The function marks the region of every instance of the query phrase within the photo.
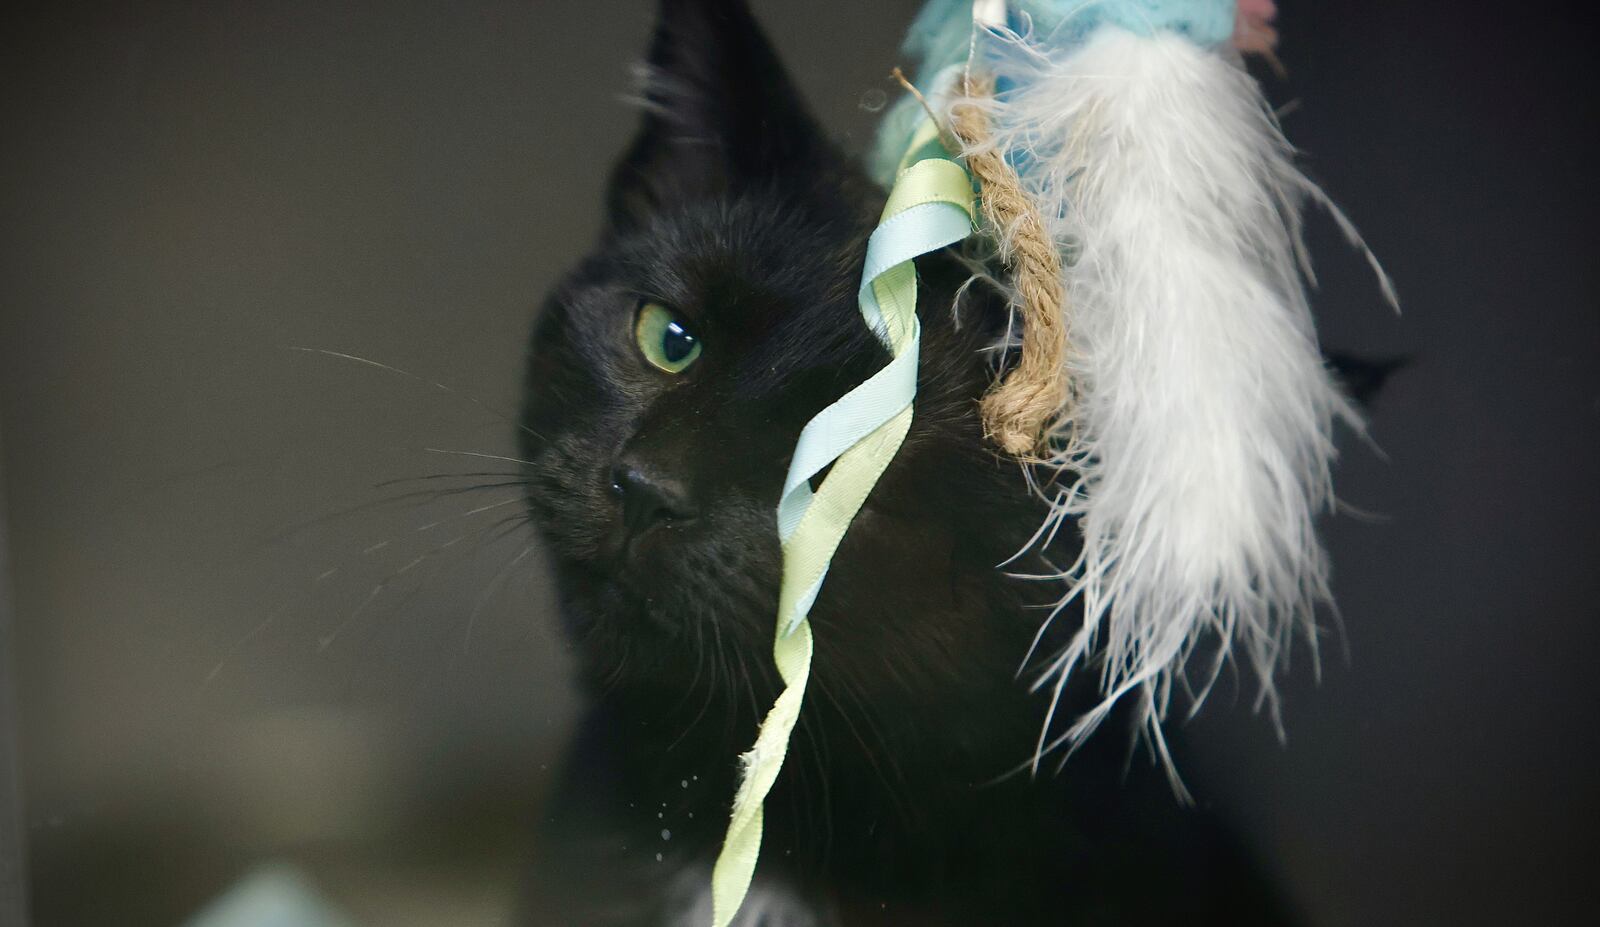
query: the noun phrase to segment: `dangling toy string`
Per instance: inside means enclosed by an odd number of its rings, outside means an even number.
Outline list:
[[[1060,254],[1054,240],[1012,166],[991,142],[990,120],[982,105],[993,97],[993,79],[973,76],[969,70],[963,79],[963,97],[950,107],[952,130],[963,145],[962,153],[982,189],[982,211],[1004,262],[1011,267],[1022,326],[1021,356],[1016,367],[988,390],[980,405],[986,434],[1005,451],[1020,458],[1035,460],[1050,456],[1047,445],[1055,428],[1070,416],[1070,385],[1066,362],[1068,348],[1066,308]]]
[[[981,210],[1001,259],[1011,267],[1023,332],[1021,357],[1016,367],[991,387],[979,405],[987,436],[1008,453],[1032,463],[1071,452],[1070,447],[1051,446],[1052,439],[1071,418],[1073,401],[1068,365],[1069,352],[1067,310],[1058,247],[1016,172],[994,144],[985,104],[993,99],[993,79],[973,76],[970,57],[961,77],[962,96],[949,107],[951,126],[939,135],[946,148],[959,153],[983,191]],[[939,114],[897,66],[891,74],[934,120]],[[971,46],[975,52],[978,28],[993,27],[976,4]]]
[[[969,235],[975,217],[971,181],[964,169],[945,157],[928,157],[911,164],[900,173],[869,244],[858,297],[863,318],[889,348],[893,358],[887,366],[813,418],[802,431],[785,482],[777,516],[784,563],[773,655],[785,687],[763,722],[753,748],[741,757],[742,777],[712,881],[714,927],[729,925],[746,896],[760,851],[764,800],[780,772],[810,675],[813,641],[807,615],[823,583],[830,561],[850,523],[905,438],[912,419],[920,339],[913,258],[960,241]],[[907,151],[914,154],[939,137],[931,119],[916,133]],[[814,494],[808,481],[831,464],[833,468]]]
[[[961,0],[930,0],[912,27],[906,46],[931,88],[956,72],[958,95],[942,107],[982,188],[986,218],[1007,261],[1023,331],[1020,361],[982,402],[986,428],[998,445],[1035,461],[1050,508],[1037,538],[1071,524],[1083,541],[1071,565],[1043,577],[1064,582],[1051,619],[1073,607],[1076,630],[1033,680],[1051,699],[1031,767],[1059,747],[1069,755],[1125,696],[1140,701],[1136,713],[1181,793],[1160,729],[1176,692],[1198,707],[1228,659],[1243,659],[1260,679],[1259,704],[1274,707],[1274,681],[1297,635],[1316,647],[1315,608],[1329,599],[1327,564],[1313,521],[1330,504],[1335,422],[1360,419],[1329,376],[1317,348],[1301,232],[1303,204],[1330,202],[1294,165],[1294,150],[1238,54],[1271,52],[1275,5],[1264,0],[974,0],[989,14],[977,28]],[[1103,698],[1062,732],[1051,729],[1068,678],[1094,664]],[[1037,220],[1059,253],[1058,279],[1072,298],[1070,319],[1047,310],[1051,259],[1024,246]],[[876,166],[885,174],[919,111],[907,100],[884,120]],[[1374,267],[1386,299],[1393,289],[1346,219],[1329,207],[1336,222]],[[1210,650],[1194,679],[1185,675],[1192,655]],[[1060,377],[1046,357],[1070,346]],[[1022,212],[1008,208],[1008,188],[1019,189]],[[1070,321],[1071,346],[1053,340]]]
[[[1228,654],[1242,654],[1259,674],[1265,701],[1295,631],[1312,631],[1315,603],[1328,600],[1326,560],[1312,518],[1329,503],[1334,420],[1358,421],[1321,364],[1302,273],[1301,203],[1328,199],[1293,166],[1293,150],[1237,54],[1271,52],[1272,0],[930,0],[906,42],[938,107],[915,93],[885,119],[875,169],[895,182],[881,224],[873,234],[859,297],[863,317],[892,350],[890,365],[808,423],[797,446],[777,516],[785,560],[774,655],[785,686],[747,755],[724,846],[713,873],[714,927],[727,927],[746,895],[760,849],[763,802],[779,773],[809,677],[813,642],[806,617],[848,525],[901,444],[911,421],[918,347],[914,257],[966,238],[973,220],[972,178],[944,153],[958,151],[981,186],[985,224],[1011,274],[1022,346],[1017,362],[981,401],[985,432],[1000,448],[1071,484],[1052,495],[1041,537],[1071,520],[1083,537],[1081,555],[1055,577],[1067,585],[1051,616],[1081,602],[1082,623],[1034,683],[1052,694],[1035,757],[1082,742],[1122,697],[1138,692],[1141,719],[1180,790],[1159,726],[1192,652],[1211,634],[1222,642],[1192,698],[1202,700]],[[1099,665],[1102,701],[1058,735],[1050,729],[1066,680],[1091,660]],[[1391,302],[1389,283],[1346,219],[1334,218],[1373,265]],[[814,496],[807,482],[830,464],[834,467]],[[1070,345],[1065,291],[1073,292]]]

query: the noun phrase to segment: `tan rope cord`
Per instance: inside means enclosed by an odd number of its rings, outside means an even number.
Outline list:
[[[951,105],[951,129],[963,144],[969,169],[980,180],[982,212],[993,233],[1002,259],[1012,268],[1023,330],[1020,360],[1007,376],[993,385],[980,402],[986,435],[1009,453],[1028,460],[1049,456],[1048,441],[1051,432],[1070,412],[1071,386],[1065,367],[1068,345],[1060,254],[1037,209],[1022,188],[1018,175],[1000,152],[988,144],[991,136],[988,114],[979,101],[992,99],[993,81],[968,76],[963,83],[964,98]]]

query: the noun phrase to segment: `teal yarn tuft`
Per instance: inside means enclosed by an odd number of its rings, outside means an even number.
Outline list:
[[[1007,0],[1008,30],[1024,38],[1030,50],[1054,57],[1081,46],[1099,27],[1109,26],[1146,36],[1165,31],[1181,35],[1204,47],[1226,44],[1234,34],[1237,0]],[[971,0],[930,0],[911,24],[901,51],[915,63],[916,85],[924,95],[933,96],[942,88],[936,86],[940,74],[967,61],[970,50],[996,79],[1002,98],[1007,87],[1015,85],[1025,70],[1011,60],[1017,52],[1007,44],[980,34],[974,42]],[[890,185],[907,142],[924,114],[920,102],[908,94],[896,102],[884,116],[867,165],[873,178],[886,187]]]

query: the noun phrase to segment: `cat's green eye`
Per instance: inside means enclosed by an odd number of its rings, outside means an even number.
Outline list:
[[[634,330],[637,345],[643,356],[652,366],[671,374],[681,373],[699,358],[702,348],[699,339],[689,331],[684,320],[670,310],[656,303],[645,303],[638,312]]]

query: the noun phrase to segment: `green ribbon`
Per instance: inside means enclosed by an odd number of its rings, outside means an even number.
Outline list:
[[[784,562],[773,656],[785,687],[762,723],[754,747],[740,758],[743,772],[724,842],[712,874],[713,927],[729,926],[747,893],[760,851],[764,801],[781,769],[810,675],[814,641],[807,616],[825,578],[829,564],[850,523],[903,442],[912,421],[921,328],[916,315],[917,287],[913,258],[965,239],[975,219],[972,183],[964,168],[943,156],[911,161],[939,137],[930,119],[915,133],[880,220],[870,239],[858,299],[863,318],[891,351],[891,363],[812,419],[803,430],[790,465],[777,515]],[[833,468],[815,494],[808,482],[830,464]]]

